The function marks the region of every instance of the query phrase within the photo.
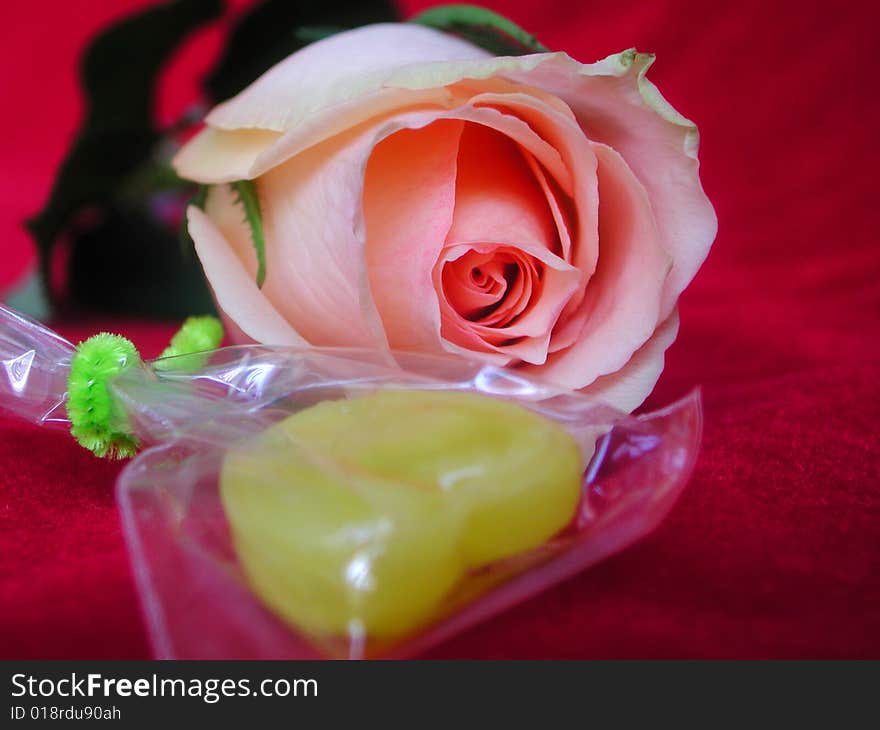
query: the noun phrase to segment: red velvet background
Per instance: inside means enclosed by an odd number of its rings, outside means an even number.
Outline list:
[[[535,32],[549,45],[589,61],[633,45],[659,54],[651,76],[671,102],[701,126],[703,182],[719,213],[720,233],[711,256],[681,303],[682,330],[650,405],[662,405],[701,383],[705,401],[705,444],[692,482],[666,523],[647,540],[545,594],[431,651],[433,658],[760,657],[880,657],[880,483],[877,425],[880,420],[880,244],[877,226],[878,123],[876,30],[880,15],[854,2],[688,2],[673,0],[623,4],[617,0],[518,2],[489,2]],[[149,653],[113,500],[113,483],[120,466],[95,460],[64,435],[0,418],[0,656],[20,658],[143,658]],[[0,8],[2,110],[0,117],[0,288],[16,278],[30,263],[29,244],[18,223],[41,205],[80,114],[74,71],[75,56],[91,32],[146,0],[78,3],[15,0]],[[192,81],[217,46],[222,28],[213,29],[183,51],[163,95],[162,114],[169,118],[185,103]],[[131,336],[148,356],[159,352],[174,326],[106,319],[60,323],[65,335],[77,339],[105,327]]]

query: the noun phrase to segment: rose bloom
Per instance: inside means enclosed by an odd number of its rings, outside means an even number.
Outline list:
[[[183,177],[210,184],[253,179],[259,196],[266,239],[266,279],[262,289],[255,284],[256,256],[241,208],[228,185],[211,186],[204,210],[189,208],[189,229],[217,302],[236,339],[274,344],[363,347],[480,357],[595,396],[629,412],[652,390],[678,328],[676,301],[705,258],[716,233],[716,216],[698,181],[697,128],[672,108],[644,75],[654,56],[627,51],[586,66],[559,52],[496,58],[466,41],[414,24],[380,24],[349,31],[310,45],[275,66],[237,96],[210,111],[205,128],[178,153],[174,166]]]

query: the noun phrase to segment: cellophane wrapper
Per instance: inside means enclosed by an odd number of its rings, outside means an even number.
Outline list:
[[[529,378],[521,372],[454,357],[335,348],[293,348],[252,345],[157,360],[126,370],[110,384],[120,425],[132,431],[146,448],[122,470],[115,489],[136,583],[156,657],[174,659],[268,658],[409,658],[581,571],[650,533],[667,516],[692,471],[701,436],[701,410],[698,390],[662,410],[631,417],[595,399]],[[372,636],[364,630],[354,600],[346,631],[322,632],[283,618],[264,603],[253,588],[239,554],[221,494],[221,474],[226,456],[290,415],[324,401],[363,397],[384,389],[471,392],[510,401],[561,424],[578,444],[585,463],[578,506],[568,526],[537,548],[463,573],[437,604],[429,619],[399,636]],[[42,325],[0,307],[0,406],[37,424],[66,428],[65,387],[74,346]],[[266,464],[266,450],[260,451],[260,473],[271,474],[292,457],[309,460],[299,444],[279,444]],[[359,561],[351,590],[382,591],[361,551],[352,550],[351,561]],[[355,526],[374,555],[392,536],[367,522]],[[320,464],[338,477],[336,464]],[[259,478],[252,488],[272,488]]]

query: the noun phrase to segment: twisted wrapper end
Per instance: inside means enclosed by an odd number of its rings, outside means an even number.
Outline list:
[[[134,456],[139,446],[138,438],[126,428],[126,417],[116,406],[108,386],[111,380],[130,367],[143,364],[143,360],[131,341],[121,336],[104,332],[80,342],[71,361],[66,408],[71,427],[70,431],[79,444],[101,458],[122,459]],[[222,325],[214,317],[191,317],[184,324],[163,353],[163,357],[206,351],[218,347],[223,337]]]

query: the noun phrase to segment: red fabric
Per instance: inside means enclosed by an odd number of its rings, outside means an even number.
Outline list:
[[[681,2],[621,3],[610,0],[492,3],[550,44],[588,61],[633,45],[659,54],[650,76],[681,111],[701,124],[703,181],[720,214],[720,234],[709,260],[681,303],[682,330],[650,405],[659,406],[702,383],[705,402],[705,444],[693,480],[666,523],[651,537],[597,567],[430,652],[437,658],[744,657],[880,657],[880,478],[878,474],[880,259],[875,214],[878,127],[876,30],[880,14],[854,3]],[[63,435],[4,419],[0,424],[0,656],[51,658],[146,658],[148,649],[111,493],[119,465],[97,461]],[[138,1],[111,3],[4,3],[0,16],[4,99],[0,138],[3,266],[10,269],[28,256],[17,222],[40,206],[79,113],[72,63],[87,34]],[[171,325],[105,321],[74,322],[61,330],[75,338],[105,327],[131,336],[147,354],[156,354],[172,331]],[[219,37],[209,34],[186,53],[168,97],[172,106]]]

